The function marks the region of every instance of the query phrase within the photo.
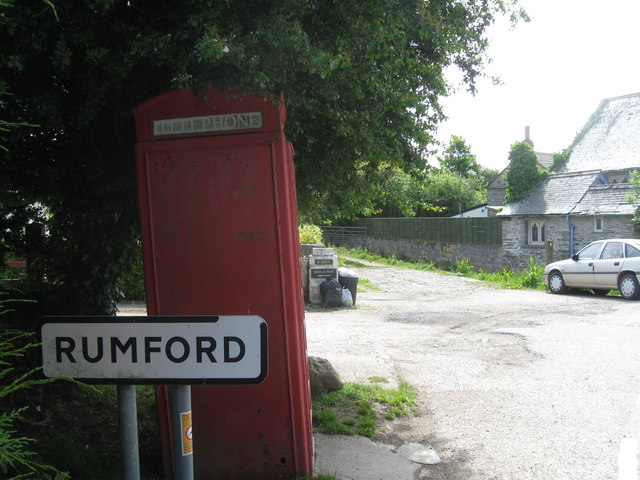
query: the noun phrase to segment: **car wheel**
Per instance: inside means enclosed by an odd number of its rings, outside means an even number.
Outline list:
[[[610,291],[611,290],[605,289],[593,289],[594,294],[598,296],[606,296]]]
[[[567,292],[567,288],[563,278],[561,274],[557,271],[550,274],[548,282],[549,284],[549,289],[552,293],[557,294],[561,294]]]
[[[624,299],[630,300],[634,300],[638,298],[640,294],[640,288],[635,274],[631,273],[625,273],[620,279],[619,284],[619,288],[621,295]]]

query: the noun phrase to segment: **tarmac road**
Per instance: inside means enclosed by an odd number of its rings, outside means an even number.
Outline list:
[[[414,465],[410,478],[461,480],[638,480],[637,439],[640,435],[640,301],[630,302],[614,297],[597,297],[586,292],[558,296],[539,291],[499,290],[468,278],[379,266],[353,268],[359,275],[381,289],[358,292],[356,308],[335,310],[308,309],[306,319],[309,354],[329,359],[345,381],[366,382],[369,377],[381,376],[395,382],[403,378],[419,390],[419,416],[388,424],[387,431],[374,441],[396,447],[413,441],[433,448],[443,462],[435,465]],[[324,462],[321,454],[317,461],[321,473],[336,473],[344,480],[364,478]],[[375,464],[378,455],[363,461]]]

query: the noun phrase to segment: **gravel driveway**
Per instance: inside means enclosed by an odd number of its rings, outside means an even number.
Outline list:
[[[501,290],[468,278],[371,264],[353,268],[361,279],[367,279],[380,289],[358,292],[356,308],[334,310],[308,309],[306,317],[309,354],[329,359],[345,381],[367,382],[368,377],[386,377],[392,384],[403,378],[419,390],[420,415],[390,424],[378,440],[397,445],[411,440],[433,446],[444,462],[422,470],[422,478],[456,480],[514,479],[583,480],[618,479],[618,459],[624,439],[636,440],[638,420],[636,402],[640,388],[640,303],[582,293],[559,296],[540,291]]]

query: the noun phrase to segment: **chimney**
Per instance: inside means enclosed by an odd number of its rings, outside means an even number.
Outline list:
[[[529,126],[525,126],[525,139],[524,141],[529,144],[532,148],[534,148],[534,144],[532,140],[530,138],[530,128]]]

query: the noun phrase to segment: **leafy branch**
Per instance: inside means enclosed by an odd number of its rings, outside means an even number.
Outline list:
[[[34,460],[35,452],[29,449],[33,439],[19,435],[13,426],[16,420],[22,418],[22,413],[29,407],[22,407],[0,414],[0,471],[3,477],[12,480],[38,478],[47,478],[59,480],[70,479],[69,475],[53,467]],[[13,364],[38,345],[29,341],[30,333],[0,326],[0,392],[0,400],[18,391],[34,386],[52,382],[54,379],[41,379],[33,378],[42,367],[35,367],[22,374],[15,374],[16,370]],[[6,308],[7,299],[1,299],[0,304],[0,315],[11,311]]]

